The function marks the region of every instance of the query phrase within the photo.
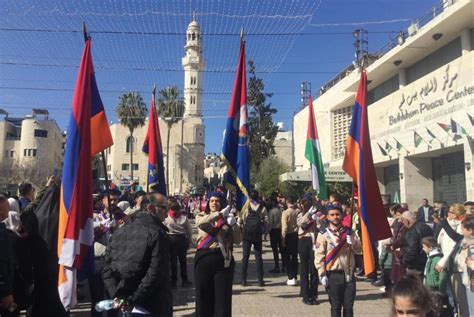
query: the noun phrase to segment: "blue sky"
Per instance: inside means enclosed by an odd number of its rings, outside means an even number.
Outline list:
[[[110,121],[116,122],[115,109],[118,97],[125,91],[140,91],[148,105],[150,98],[149,92],[155,82],[159,89],[171,84],[183,88],[183,75],[181,64],[185,41],[184,34],[194,9],[204,34],[204,56],[207,63],[204,78],[203,114],[206,127],[206,152],[220,152],[222,132],[224,128],[237,59],[240,27],[246,29],[247,58],[254,60],[260,77],[264,79],[267,92],[275,93],[270,101],[278,111],[273,121],[281,121],[290,129],[292,115],[300,107],[300,87],[302,80],[311,82],[315,97],[319,88],[353,60],[354,53],[352,32],[359,27],[369,31],[369,51],[376,51],[414,20],[426,14],[440,0],[364,0],[295,0],[221,1],[207,0],[167,1],[131,1],[113,0],[101,1],[3,0],[0,12],[0,108],[7,110],[11,116],[20,116],[31,113],[31,108],[46,108],[64,131],[70,114],[72,96],[83,44],[81,31],[82,21],[86,22],[93,39],[93,55],[99,89]]]

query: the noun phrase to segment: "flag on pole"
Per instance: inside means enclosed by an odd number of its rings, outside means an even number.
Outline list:
[[[428,134],[431,138],[429,142],[430,143],[432,143],[433,140],[437,139],[436,135],[428,128],[426,128]]]
[[[422,137],[415,131],[414,132],[414,142],[415,148],[419,146],[420,145],[422,141],[424,141]]]
[[[467,114],[471,124],[471,126],[474,126],[474,117],[472,116],[468,113]]]
[[[321,150],[316,123],[314,115],[313,107],[312,96],[309,96],[308,119],[307,137],[305,151],[305,158],[310,162],[311,168],[312,186],[317,193],[320,199],[328,200],[326,181],[325,182],[324,166],[322,160],[321,154]]]
[[[389,153],[393,148],[390,144],[390,142],[389,144],[386,140],[385,143],[385,151],[386,149]]]
[[[403,147],[403,146],[398,140],[394,138],[394,139],[396,142],[396,147],[397,151],[400,151]]]
[[[94,70],[91,53],[91,40],[85,32],[86,41],[79,69],[72,104],[72,111],[68,126],[61,187],[58,238],[59,275],[58,288],[60,298],[65,308],[69,310],[77,303],[76,296],[76,270],[87,267],[93,267],[93,256],[91,256],[93,241],[93,212],[92,189],[92,156],[113,145],[112,139],[104,109],[95,80]]]
[[[156,89],[154,87],[152,94],[150,108],[150,112],[147,132],[142,149],[143,152],[148,155],[147,191],[149,192],[155,190],[164,195],[167,196],[166,190],[165,175],[164,170],[163,155],[161,139],[158,117],[155,104],[155,93]]]
[[[382,146],[378,143],[377,144],[383,156],[388,156],[388,154]]]
[[[399,204],[401,203],[400,199],[400,195],[398,191],[396,191],[394,195],[393,202],[395,204]]]
[[[466,135],[467,135],[467,130],[463,128],[460,124],[452,119],[451,120],[451,128],[453,133],[459,135],[463,134]]]
[[[446,124],[440,123],[437,124],[446,132],[449,133],[451,130],[451,126]]]
[[[371,147],[368,118],[368,110],[366,102],[367,88],[367,75],[365,69],[362,69],[360,80],[353,109],[351,124],[346,143],[346,150],[343,164],[343,168],[353,179],[357,183],[359,199],[358,201],[362,238],[362,244],[365,274],[368,275],[375,271],[374,242],[385,239],[391,236],[391,231],[389,225],[385,216],[381,197],[374,166]]]
[[[240,48],[238,64],[228,115],[225,132],[222,153],[221,157],[226,164],[228,169],[225,178],[228,185],[236,189],[236,206],[238,210],[245,214],[250,202],[248,191],[250,186],[250,172],[248,140],[248,125],[247,98],[246,75],[245,42],[241,36]]]

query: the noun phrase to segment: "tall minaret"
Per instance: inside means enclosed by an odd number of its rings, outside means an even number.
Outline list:
[[[188,26],[186,34],[186,41],[185,50],[186,54],[182,59],[182,65],[185,72],[184,87],[185,110],[184,115],[185,117],[194,116],[202,117],[202,72],[205,66],[205,62],[202,55],[203,50],[202,47],[202,37],[201,30],[195,18],[195,13],[193,13],[193,21]]]

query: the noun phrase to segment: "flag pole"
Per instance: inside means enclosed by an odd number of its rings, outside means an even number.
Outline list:
[[[107,168],[107,161],[106,157],[105,152],[103,149],[101,152],[102,164],[102,166],[104,171],[105,185],[105,189],[107,198],[108,208],[107,207],[109,218],[112,219],[111,204],[109,189],[108,177]],[[84,20],[83,25],[83,30],[84,40],[86,43],[89,38],[90,40],[90,35],[88,34],[86,24]]]

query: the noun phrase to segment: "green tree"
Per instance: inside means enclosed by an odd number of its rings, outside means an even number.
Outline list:
[[[280,182],[279,176],[284,173],[290,170],[289,166],[284,163],[274,156],[270,156],[261,162],[259,170],[256,174],[255,181],[256,186],[258,190],[262,195],[269,198],[272,192],[282,192],[283,188],[283,183]]]
[[[250,167],[251,175],[256,174],[259,169],[261,162],[275,153],[274,150],[273,143],[278,131],[278,127],[273,122],[273,116],[277,111],[276,109],[272,108],[271,103],[267,103],[267,98],[271,98],[273,94],[264,92],[265,87],[262,79],[257,78],[254,62],[250,60],[248,63],[250,76],[248,86],[248,104],[250,109],[249,118],[249,139]]]
[[[167,191],[169,194],[169,155],[170,133],[172,126],[176,123],[182,119],[184,112],[184,104],[183,100],[179,96],[179,91],[177,86],[169,86],[163,89],[160,89],[158,99],[158,115],[166,122],[167,126],[166,158],[166,175]]]
[[[137,92],[128,92],[119,97],[119,101],[116,109],[116,113],[121,125],[128,127],[130,134],[130,143],[127,142],[127,147],[129,144],[130,154],[130,178],[133,183],[133,149],[136,143],[133,134],[134,130],[139,127],[144,126],[146,118],[148,111],[146,105],[143,100],[142,96]]]

